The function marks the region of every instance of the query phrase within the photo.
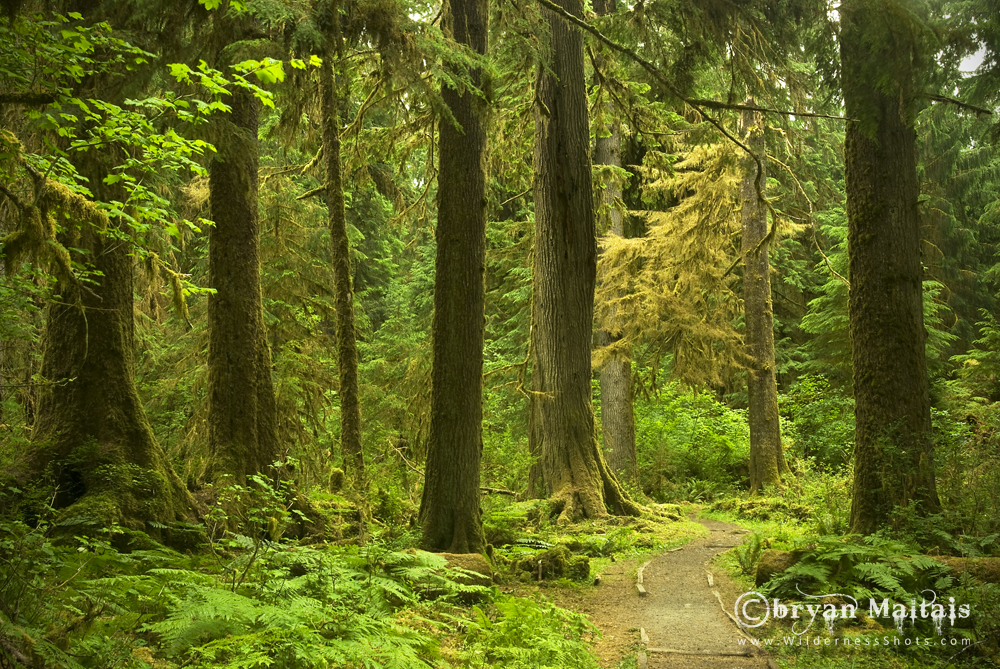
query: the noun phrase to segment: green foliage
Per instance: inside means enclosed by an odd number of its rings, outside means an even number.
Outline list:
[[[433,635],[401,625],[394,616],[401,607],[418,603],[419,588],[442,587],[446,593],[469,589],[437,575],[444,560],[427,553],[393,553],[376,546],[363,550],[356,548],[338,551],[283,547],[264,560],[253,579],[234,591],[221,582],[193,572],[171,569],[158,570],[150,576],[168,586],[173,607],[163,620],[147,624],[145,630],[155,634],[167,656],[185,657],[194,666],[251,667],[255,666],[304,667],[378,663],[372,666],[416,667],[431,666],[437,652]]]
[[[165,663],[196,667],[324,667],[337,666],[417,668],[449,666],[550,667],[598,667],[587,643],[597,632],[582,615],[558,608],[549,602],[499,595],[486,588],[461,584],[462,570],[449,570],[440,556],[416,550],[395,551],[376,541],[366,547],[308,547],[270,540],[244,579],[231,580],[232,565],[260,549],[247,535],[231,534],[232,541],[214,543],[216,562],[209,556],[185,556],[160,548],[120,553],[105,538],[78,537],[69,544],[53,544],[44,522],[34,529],[20,522],[1,521],[0,526],[0,636],[52,668],[143,667]],[[455,623],[463,635],[457,656],[445,661],[440,643]],[[486,597],[466,621],[452,605],[471,596]]]
[[[787,394],[779,396],[779,411],[785,420],[782,433],[783,439],[791,445],[791,451],[800,457],[813,459],[821,469],[839,469],[848,465],[853,454],[854,432],[854,399],[846,396],[842,389],[835,389],[825,377],[804,375],[797,379]]]
[[[660,501],[673,501],[680,498],[671,487],[687,479],[696,479],[714,484],[731,484],[741,482],[748,473],[749,432],[744,411],[732,409],[712,398],[708,393],[685,390],[675,383],[671,383],[647,400],[636,403],[636,436],[641,484],[645,493]]]
[[[916,545],[876,534],[864,537],[848,536],[817,537],[806,547],[797,563],[769,581],[765,588],[767,592],[776,595],[794,596],[798,591],[809,592],[818,588],[847,593],[861,601],[871,598],[878,600],[889,598],[903,601],[927,588],[939,592],[952,585],[952,578],[947,575],[948,568],[941,563],[927,556]]]
[[[599,665],[584,641],[585,637],[594,638],[598,630],[581,614],[561,609],[548,602],[503,595],[487,608],[473,607],[473,619],[467,624],[468,630],[461,656],[465,666],[474,667],[488,666],[509,669],[562,669],[566,667],[585,669],[596,669]]]
[[[990,312],[981,310],[982,321],[976,322],[981,334],[974,342],[974,348],[966,353],[953,356],[951,360],[959,366],[958,373],[960,381],[957,389],[972,397],[986,399],[994,402],[1000,399],[1000,324]]]
[[[941,514],[921,519],[911,508],[901,520],[904,526],[921,544],[929,547],[938,546],[959,555],[996,553],[1000,547],[996,537],[1000,530],[1000,452],[997,448],[1000,425],[1000,413],[997,406],[972,403],[956,414],[933,410],[935,461],[938,473],[938,491],[943,507]]]
[[[737,563],[743,575],[749,576],[754,573],[764,547],[764,536],[759,532],[754,532],[745,539],[743,543],[732,550]]]

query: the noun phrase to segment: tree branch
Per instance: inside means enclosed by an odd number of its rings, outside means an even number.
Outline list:
[[[486,487],[480,487],[480,491],[483,492],[497,494],[507,495],[517,497],[518,493],[509,490],[496,488]]]
[[[817,113],[782,110],[751,105],[724,103],[723,102],[700,99],[690,99],[689,104],[692,102],[704,107],[716,109],[725,109],[743,111],[753,111],[777,114],[787,116],[796,116],[814,118],[822,118],[847,121],[854,119],[842,116],[823,114]]]
[[[301,200],[324,193],[327,189],[327,185],[326,184],[310,190],[296,197],[296,200]]]
[[[992,115],[993,111],[967,103],[939,94],[926,94],[926,97],[932,101],[938,102],[942,102],[954,105],[962,109],[972,111],[978,115]]]
[[[37,665],[22,651],[6,638],[0,636],[0,646],[14,661],[23,666],[31,668],[35,668]]]
[[[0,95],[0,105],[26,105],[33,106],[53,103],[56,99],[54,94],[50,93],[4,93]]]
[[[0,183],[0,193],[3,193],[18,209],[22,211],[22,212],[26,210],[25,206],[14,193],[11,192],[7,187]]]

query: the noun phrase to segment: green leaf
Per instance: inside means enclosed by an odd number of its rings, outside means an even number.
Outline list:
[[[192,72],[191,68],[187,65],[183,63],[173,63],[168,65],[171,75],[178,81],[188,83],[190,82],[190,75]]]
[[[271,61],[269,64],[255,71],[255,73],[259,80],[267,84],[271,84],[277,82],[282,82],[284,79],[283,63],[280,61]]]

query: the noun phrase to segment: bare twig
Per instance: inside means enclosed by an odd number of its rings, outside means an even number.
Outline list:
[[[413,471],[423,477],[425,476],[425,472],[417,467],[406,458],[401,449],[397,446],[393,445],[392,447],[407,466]]]

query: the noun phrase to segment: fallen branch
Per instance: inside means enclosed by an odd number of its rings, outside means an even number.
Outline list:
[[[9,93],[5,94],[0,94],[0,105],[40,105],[55,103],[55,95],[51,93]]]
[[[497,494],[507,495],[516,497],[518,493],[509,490],[496,488],[486,487],[480,487],[480,491],[488,493]]]
[[[14,661],[23,666],[32,668],[36,668],[45,665],[38,665],[34,662],[10,641],[0,635],[0,646]]]
[[[647,593],[643,585],[643,573],[645,568],[650,564],[652,560],[645,562],[638,570],[637,573],[637,582],[636,586],[640,596],[645,596]]]
[[[718,591],[712,590],[713,595],[715,596],[720,605],[720,607],[723,612],[735,625],[739,634],[745,639],[753,644],[755,640],[753,639],[743,631],[742,626],[732,613],[727,610],[721,597]]]

